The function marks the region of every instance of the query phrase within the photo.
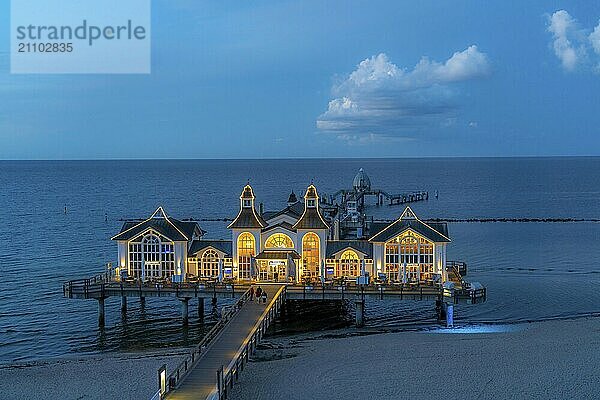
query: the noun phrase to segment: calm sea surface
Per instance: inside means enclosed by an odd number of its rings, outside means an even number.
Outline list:
[[[236,216],[241,188],[249,178],[259,200],[268,209],[283,208],[291,188],[299,193],[313,180],[320,192],[331,193],[350,185],[358,169],[362,166],[371,178],[372,186],[392,193],[420,189],[439,192],[439,199],[413,205],[421,218],[600,218],[600,158],[506,159],[321,160],[207,161],[83,161],[61,162],[0,162],[0,364],[78,354],[125,350],[130,351],[191,345],[200,339],[203,329],[192,319],[188,328],[180,327],[178,300],[148,299],[145,310],[141,310],[137,301],[131,300],[127,319],[121,320],[118,299],[107,299],[107,327],[101,331],[97,328],[97,302],[62,299],[61,282],[101,272],[105,263],[116,259],[116,245],[108,239],[120,229],[120,218],[146,217],[160,204],[173,216],[181,218],[212,218]],[[453,242],[449,248],[449,258],[467,261],[470,280],[483,282],[488,288],[488,302],[474,306],[460,305],[456,313],[461,325],[507,323],[600,315],[600,223],[451,223],[449,229]],[[367,325],[379,328],[435,325],[433,305],[428,302],[372,302],[367,303]],[[398,217],[402,207],[372,206],[367,210],[377,218],[388,219]],[[225,223],[201,223],[210,238],[229,238]]]

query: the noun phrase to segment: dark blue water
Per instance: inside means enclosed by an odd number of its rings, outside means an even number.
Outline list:
[[[374,186],[392,193],[420,189],[439,192],[439,199],[413,205],[421,218],[520,218],[600,218],[600,158],[504,159],[323,160],[192,161],[82,161],[60,162],[0,162],[0,362],[26,361],[79,353],[187,346],[197,341],[203,329],[192,320],[188,328],[180,327],[178,300],[148,299],[145,312],[132,300],[127,320],[121,320],[118,299],[107,300],[107,328],[100,332],[96,325],[97,302],[62,299],[61,282],[101,272],[105,263],[116,259],[116,245],[108,239],[120,228],[119,218],[146,217],[160,204],[172,215],[181,218],[206,218],[236,215],[241,187],[250,179],[258,199],[269,209],[283,207],[291,188],[300,193],[313,179],[319,191],[330,193],[350,185],[359,167],[365,168]],[[448,226],[453,243],[449,246],[449,258],[468,262],[470,280],[480,281],[488,287],[488,301],[483,305],[458,307],[457,314],[460,324],[514,322],[576,317],[600,312],[598,289],[600,282],[600,223],[455,223]],[[427,302],[370,302],[367,306],[369,325],[385,327],[435,323],[432,305]],[[228,238],[226,223],[202,223],[211,238]],[[401,207],[370,207],[369,213],[384,219],[398,217]]]

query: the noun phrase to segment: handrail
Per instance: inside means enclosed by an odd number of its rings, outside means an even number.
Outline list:
[[[254,352],[258,343],[279,310],[284,300],[287,289],[285,285],[278,290],[268,306],[263,312],[261,316],[237,351],[235,356],[225,370],[223,366],[216,372],[217,376],[217,382],[215,390],[206,399],[216,398],[220,400],[227,398],[228,391],[233,387],[234,383],[239,378],[239,373],[244,367],[244,363],[248,361],[250,354]]]
[[[467,275],[467,265],[465,262],[461,261],[455,261],[450,260],[446,261],[446,270],[451,269],[452,269],[456,272],[457,272],[460,277],[463,277]]]
[[[248,300],[250,296],[250,291],[248,288],[230,309],[222,315],[218,322],[214,325],[194,348],[192,351],[167,378],[166,382],[167,382],[166,390],[162,395],[166,394],[177,387],[183,379],[194,367],[205,353],[207,348],[216,337],[221,333],[223,329],[234,317]]]

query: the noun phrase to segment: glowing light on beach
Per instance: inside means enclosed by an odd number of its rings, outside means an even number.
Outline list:
[[[513,332],[518,331],[523,329],[517,326],[507,325],[476,325],[474,326],[467,326],[451,328],[441,328],[428,331],[425,333],[448,334],[472,334],[495,333],[500,333]]]

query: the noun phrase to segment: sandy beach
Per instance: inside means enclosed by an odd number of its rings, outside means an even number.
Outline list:
[[[271,399],[367,399],[376,398],[463,399],[504,399],[527,398],[543,399],[598,398],[600,394],[600,381],[597,368],[600,361],[600,318],[554,321],[466,330],[371,334],[367,331],[354,331],[330,332],[325,334],[278,338],[265,341],[235,387],[231,398],[242,400]]]
[[[231,398],[242,400],[271,399],[355,399],[388,398],[508,399],[521,398],[555,399],[576,398],[597,398],[600,391],[597,366],[600,361],[600,318],[541,322],[516,325],[485,326],[480,328],[439,329],[431,331],[384,333],[367,329],[348,329],[281,337],[266,337],[234,388]],[[171,371],[182,358],[185,350],[177,349],[169,351],[137,354],[102,355],[0,367],[0,383],[3,399],[149,399],[156,389],[157,370],[165,362]]]
[[[170,371],[183,359],[184,350],[178,349],[173,351],[133,354],[132,353],[101,355],[9,366],[0,366],[0,386],[1,398],[13,400],[59,399],[72,400],[117,399],[128,400],[149,399],[157,391],[157,371],[165,363]]]

